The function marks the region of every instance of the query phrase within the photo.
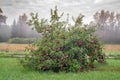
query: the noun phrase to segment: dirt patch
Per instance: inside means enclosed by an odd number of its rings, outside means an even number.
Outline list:
[[[0,51],[23,51],[27,48],[25,47],[28,47],[28,44],[9,44],[3,43],[1,44],[0,45]],[[120,51],[120,45],[110,45],[108,44],[104,46],[104,50],[105,52],[108,51]]]
[[[25,47],[28,47],[28,44],[0,44],[0,51],[23,51],[27,48]]]
[[[104,46],[104,50],[105,52],[108,51],[120,51],[120,45],[110,45],[108,44]]]

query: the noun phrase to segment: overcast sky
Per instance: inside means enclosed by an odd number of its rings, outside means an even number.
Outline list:
[[[18,18],[18,16],[24,13],[27,13],[28,16],[30,12],[38,12],[40,17],[43,18],[43,17],[48,18],[50,13],[50,10],[52,7],[53,9],[55,5],[57,5],[59,10],[61,11],[59,12],[65,12],[66,14],[68,13],[72,16],[78,16],[79,13],[81,13],[85,15],[84,22],[88,22],[92,20],[92,17],[95,12],[103,9],[106,10],[113,11],[119,13],[120,13],[120,0],[0,0],[0,9],[1,7],[4,13],[8,18],[7,20],[7,24],[12,24],[13,20]]]

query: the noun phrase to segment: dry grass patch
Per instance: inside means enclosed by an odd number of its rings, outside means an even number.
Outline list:
[[[23,51],[27,48],[25,47],[28,47],[28,44],[0,44],[0,51]]]
[[[108,44],[104,46],[104,51],[107,52],[120,51],[120,44],[114,45],[110,45]]]
[[[11,44],[3,43],[1,44],[0,45],[0,51],[23,51],[27,48],[26,47],[30,46],[27,44]],[[120,51],[120,45],[118,44],[119,45],[114,45],[106,44],[104,47],[104,51],[107,52],[116,51]]]

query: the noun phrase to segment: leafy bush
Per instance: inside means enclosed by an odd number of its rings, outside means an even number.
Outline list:
[[[76,72],[85,70],[90,68],[94,68],[94,61],[96,60],[99,62],[103,62],[104,60],[104,58],[102,52],[102,48],[100,43],[98,39],[93,35],[94,29],[85,27],[86,26],[82,24],[82,20],[83,16],[82,15],[78,16],[79,17],[75,20],[74,18],[75,23],[74,25],[70,25],[67,21],[60,21],[60,17],[63,15],[59,16],[58,16],[57,12],[57,8],[53,11],[52,9],[51,12],[51,18],[50,22],[47,22],[47,20],[42,21],[44,20],[39,21],[37,14],[35,15],[32,14],[32,19],[30,20],[30,24],[34,25],[35,29],[37,29],[37,31],[43,34],[42,38],[39,43],[35,45],[37,48],[36,50],[30,49],[31,55],[26,56],[25,60],[23,61],[23,65],[26,65],[31,68],[38,71],[44,71],[51,70],[55,72],[63,71],[70,72],[68,71]]]
[[[22,44],[29,44],[38,42],[39,39],[35,38],[12,38],[8,40],[8,44],[9,43]]]

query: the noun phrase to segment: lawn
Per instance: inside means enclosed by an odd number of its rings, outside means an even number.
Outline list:
[[[96,62],[95,64],[96,68],[94,70],[85,72],[73,73],[69,72],[71,73],[59,72],[61,73],[45,72],[38,72],[30,70],[23,68],[23,67],[20,63],[18,58],[17,57],[19,56],[24,57],[25,54],[29,54],[28,53],[23,51],[24,50],[17,50],[19,49],[15,48],[15,51],[11,46],[10,52],[9,50],[5,48],[5,50],[1,50],[0,53],[0,80],[120,80],[120,53],[119,49],[120,47],[117,48],[117,50],[110,51],[109,49],[112,49],[112,46],[108,45],[105,50],[108,52],[105,52],[108,57],[119,57],[115,59],[112,58],[106,59],[106,63],[102,64],[102,65]],[[1,49],[2,47],[2,46],[0,47]],[[15,46],[16,46],[15,44],[14,48]],[[13,49],[13,51],[11,50]]]
[[[120,60],[116,59],[107,59],[107,63],[101,65],[97,63],[95,64],[97,68],[93,71],[84,72],[74,73],[68,73],[62,72],[58,73],[48,72],[37,72],[23,68],[19,62],[20,61],[16,58],[0,58],[0,80],[120,80]]]

